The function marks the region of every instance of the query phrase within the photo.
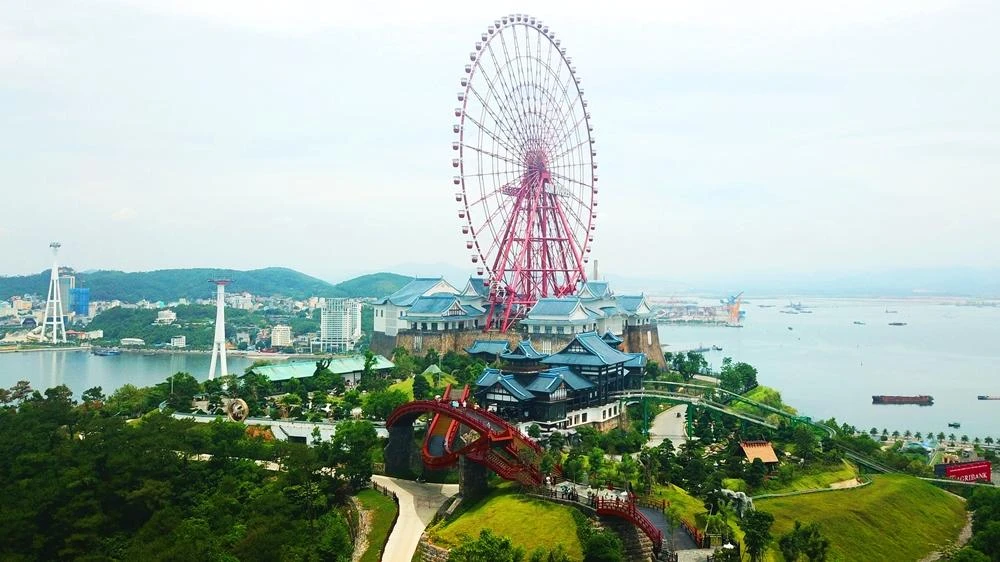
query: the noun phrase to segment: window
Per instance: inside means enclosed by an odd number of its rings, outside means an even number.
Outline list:
[[[438,330],[438,323],[433,321],[431,330]]]
[[[582,416],[582,422],[585,423],[587,422],[588,413],[583,413]]]
[[[427,323],[425,322],[423,323],[421,323],[421,330],[427,330]]]
[[[459,323],[458,321],[458,329],[460,329],[460,330],[465,328],[465,323],[464,321],[460,321]]]

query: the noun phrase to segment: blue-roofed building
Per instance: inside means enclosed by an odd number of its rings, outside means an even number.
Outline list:
[[[614,334],[610,331],[606,331],[602,337],[603,340],[610,346],[616,349],[620,349],[620,347],[624,340]]]
[[[588,300],[608,300],[614,298],[614,296],[607,281],[587,281],[581,288],[578,295],[581,299]]]
[[[560,351],[541,360],[543,364],[553,366],[566,366],[579,375],[586,378],[596,386],[596,398],[600,401],[606,401],[610,393],[628,388],[627,384],[625,364],[635,358],[610,346],[595,331],[575,335],[572,342]]]
[[[638,326],[651,324],[653,320],[652,310],[644,295],[641,294],[636,296],[620,296],[616,298],[617,305],[623,312],[626,318],[626,326]]]
[[[485,311],[470,304],[463,304],[458,295],[451,293],[437,293],[432,295],[418,297],[404,313],[401,318],[405,328],[421,332],[434,331],[449,331],[471,329],[481,329],[484,324],[485,316]]]
[[[585,307],[579,297],[562,297],[560,298],[540,298],[519,323],[530,338],[533,334],[557,335],[555,334],[571,335],[596,330],[599,314]]]
[[[514,350],[504,353],[499,356],[503,361],[506,368],[512,371],[529,372],[540,370],[542,367],[539,362],[548,355],[536,350],[530,340],[521,340]]]
[[[464,349],[469,355],[485,361],[487,363],[493,363],[501,356],[509,351],[509,343],[505,340],[476,339],[470,347]]]
[[[474,393],[478,404],[513,422],[537,422],[543,425],[563,428],[568,427],[568,413],[589,406],[595,385],[566,367],[558,367],[539,372],[527,374],[507,373],[495,368],[486,368],[476,382]]]
[[[441,277],[438,278],[415,278],[406,285],[374,305],[373,331],[377,333],[395,337],[400,329],[406,329],[411,326],[402,318],[419,298],[441,293],[458,294],[460,291]]]

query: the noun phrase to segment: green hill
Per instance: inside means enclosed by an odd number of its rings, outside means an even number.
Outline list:
[[[817,523],[822,533],[831,543],[829,558],[833,560],[868,562],[878,561],[917,560],[941,548],[955,539],[967,520],[962,500],[926,482],[905,475],[879,475],[870,486],[846,490],[756,500],[756,509],[770,513],[776,518],[770,533],[777,538],[793,529],[795,519],[805,523]],[[781,556],[773,546],[771,560],[780,560]]]
[[[151,301],[171,301],[183,297],[191,299],[212,297],[214,290],[207,281],[214,278],[229,278],[234,280],[230,290],[240,292],[244,291],[263,296],[281,296],[299,299],[311,296],[332,297],[376,297],[388,295],[403,286],[411,278],[391,273],[376,273],[348,280],[336,285],[287,268],[273,267],[246,271],[204,268],[159,270],[144,272],[96,271],[76,274],[77,286],[90,288],[91,300],[110,300],[117,299],[127,302],[134,302],[144,299]],[[46,295],[49,272],[45,271],[36,275],[0,277],[0,297],[5,299],[15,295],[30,294]]]

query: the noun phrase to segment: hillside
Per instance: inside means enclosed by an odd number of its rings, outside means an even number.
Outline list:
[[[819,523],[822,534],[831,541],[830,559],[837,560],[867,562],[875,560],[917,560],[953,541],[965,523],[965,508],[961,500],[926,482],[904,475],[876,475],[871,485],[857,489],[756,500],[756,508],[772,514],[776,519],[770,533],[777,538],[793,529],[795,519],[805,523]],[[780,560],[780,554],[774,551],[771,559]]]
[[[354,278],[335,285],[290,269],[273,267],[246,271],[204,268],[160,270],[145,272],[97,271],[76,274],[77,286],[90,288],[92,300],[118,300],[134,302],[144,299],[151,301],[171,301],[182,297],[191,299],[212,297],[215,291],[207,281],[214,278],[234,279],[230,290],[236,292],[246,291],[256,295],[269,296],[276,295],[299,299],[311,296],[334,297],[377,297],[386,295],[403,286],[411,278],[391,273],[377,273]],[[36,275],[0,277],[0,298],[5,299],[15,295],[32,294],[44,296],[47,290],[49,272],[45,271]]]

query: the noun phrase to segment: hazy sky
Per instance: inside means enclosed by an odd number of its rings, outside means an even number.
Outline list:
[[[451,186],[453,108],[468,54],[488,24],[503,13],[525,11],[543,20],[561,37],[582,77],[596,133],[601,192],[594,253],[605,272],[666,277],[695,269],[704,274],[940,266],[1000,267],[1000,36],[998,3],[904,0],[820,2],[529,2],[315,2],[226,0],[0,1],[0,189],[4,201],[0,232],[0,274],[37,272],[48,266],[48,242],[61,239],[63,262],[81,269],[288,266],[332,280],[419,260],[470,268]]]

